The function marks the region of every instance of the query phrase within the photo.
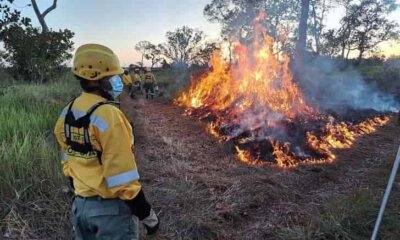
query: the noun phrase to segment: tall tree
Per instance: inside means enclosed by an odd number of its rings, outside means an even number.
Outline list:
[[[310,0],[301,0],[301,13],[299,22],[298,33],[298,38],[296,44],[296,58],[303,58],[306,51],[307,35],[309,10],[309,6]]]
[[[12,10],[10,6],[14,0],[0,0],[0,40],[2,44],[2,53],[0,57],[8,66],[7,71],[17,79],[23,79],[29,81],[44,82],[50,79],[60,73],[60,69],[65,62],[69,60],[72,56],[71,52],[73,48],[72,38],[74,34],[67,29],[56,31],[43,32],[43,29],[32,27],[30,18],[22,17],[19,11]]]
[[[31,0],[32,5],[35,13],[37,17],[42,28],[42,32],[48,32],[49,30],[49,29],[45,20],[46,15],[55,9],[56,9],[57,5],[57,0],[53,0],[53,4],[49,7],[43,12],[41,13],[36,2],[36,0]]]
[[[206,42],[204,32],[190,28],[186,26],[182,26],[184,27],[179,28],[174,31],[169,31],[165,34],[167,39],[166,43],[159,45],[163,55],[170,60],[176,65],[187,67],[192,64],[203,64],[207,63],[212,53],[216,47],[215,43]]]
[[[225,37],[234,37],[240,41],[245,43],[252,40],[253,35],[254,19],[261,11],[265,12],[266,17],[262,22],[268,33],[271,36],[278,42],[284,39],[280,39],[280,33],[283,29],[289,35],[293,30],[293,22],[298,20],[297,19],[298,0],[213,0],[211,3],[206,5],[204,9],[204,14],[209,21],[221,23],[222,27],[222,35]]]
[[[388,19],[389,14],[398,8],[398,4],[396,4],[395,0],[364,0],[360,1],[348,0],[343,0],[342,3],[346,10],[345,12],[345,16],[340,20],[341,26],[338,30],[331,29],[328,34],[323,35],[330,40],[336,42],[340,45],[340,56],[345,59],[349,58],[351,52],[358,50],[358,60],[360,61],[363,57],[365,53],[375,50],[379,43],[391,39],[398,39],[399,35],[398,24]],[[325,45],[330,45],[327,41]]]
[[[151,68],[153,68],[155,64],[156,64],[162,61],[163,60],[160,47],[153,44],[149,44],[147,48],[147,53],[145,54],[145,58],[150,61],[151,61]]]
[[[140,66],[144,66],[144,59],[145,55],[149,52],[150,47],[152,44],[148,41],[139,41],[135,46],[135,50],[136,50],[141,53],[141,59]]]
[[[310,33],[312,34],[314,42],[315,48],[315,52],[320,55],[321,48],[322,34],[323,36],[325,24],[324,26],[325,17],[332,6],[330,5],[332,1],[324,0],[310,0],[310,8],[311,6],[310,13],[311,21],[309,21],[309,25]]]
[[[388,9],[386,5],[384,5],[388,3],[384,0],[364,0],[357,7],[355,13],[357,23],[354,36],[356,45],[359,52],[358,58],[359,62],[363,57],[364,53],[373,49],[380,43],[387,40],[392,39],[396,39],[399,37],[398,24],[388,19],[387,16],[388,11],[392,11],[392,8]]]

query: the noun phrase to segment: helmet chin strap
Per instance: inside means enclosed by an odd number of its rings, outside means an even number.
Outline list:
[[[100,93],[101,91],[101,96],[105,98],[110,101],[112,101],[115,99],[110,95],[112,94],[110,94],[105,90],[101,88],[101,89]]]
[[[91,86],[93,87],[89,87],[85,90],[88,92],[96,92],[100,93],[100,96],[107,99],[107,100],[112,101],[115,99],[104,89],[100,86]]]
[[[99,84],[97,87],[102,97],[106,98],[107,100],[112,101],[114,100],[113,96],[105,89],[104,90],[104,86],[103,84]]]

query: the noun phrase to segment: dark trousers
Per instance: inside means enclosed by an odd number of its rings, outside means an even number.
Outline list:
[[[147,99],[150,94],[151,98],[155,97],[154,96],[154,83],[146,83],[145,82],[144,87],[146,93],[146,97]]]

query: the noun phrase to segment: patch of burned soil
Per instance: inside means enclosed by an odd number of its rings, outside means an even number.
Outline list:
[[[194,118],[183,116],[183,110],[166,100],[159,99],[147,100],[140,98],[132,100],[124,95],[122,99],[122,109],[133,123],[136,143],[135,150],[139,169],[146,194],[162,218],[161,230],[155,239],[281,239],[276,230],[281,226],[306,225],[306,217],[313,208],[317,207],[327,199],[362,186],[362,181],[371,172],[376,164],[393,161],[399,142],[399,128],[392,123],[380,129],[374,134],[358,139],[351,149],[337,151],[337,161],[331,165],[302,166],[296,169],[284,170],[274,167],[253,167],[242,164],[235,158],[233,144],[220,142],[205,132],[205,124]]]

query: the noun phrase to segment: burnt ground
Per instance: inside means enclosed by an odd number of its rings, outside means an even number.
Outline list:
[[[135,148],[138,166],[145,192],[162,219],[161,229],[155,239],[353,239],[368,239],[377,211],[400,141],[400,129],[393,120],[386,126],[381,128],[375,133],[359,139],[355,143],[353,148],[337,151],[337,161],[332,164],[313,166],[302,166],[294,169],[286,170],[273,167],[255,167],[242,164],[236,159],[232,145],[228,143],[221,143],[204,131],[205,124],[192,117],[183,116],[183,109],[174,105],[170,101],[159,98],[153,100],[139,99],[130,100],[127,96],[122,96],[122,109],[133,123],[136,142]],[[391,202],[385,216],[397,216],[397,221],[383,224],[382,239],[400,239],[398,201],[400,187],[398,183],[394,188]]]

